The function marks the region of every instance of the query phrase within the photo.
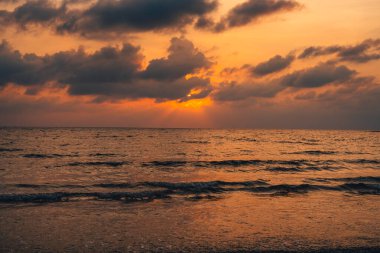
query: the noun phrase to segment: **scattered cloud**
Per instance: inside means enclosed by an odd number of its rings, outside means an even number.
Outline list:
[[[295,59],[294,55],[289,55],[285,57],[279,56],[281,55],[277,55],[264,62],[260,63],[254,67],[251,68],[251,71],[254,76],[262,77],[274,73],[279,72],[285,69],[290,66]]]
[[[196,49],[191,41],[186,40],[178,38],[172,38],[171,45],[168,50],[169,54],[167,58],[155,59],[151,61],[146,69],[141,74],[142,78],[161,80],[174,80],[183,77],[187,74],[195,71],[198,69],[210,67],[211,63],[204,54],[200,52]]]
[[[325,63],[321,63],[314,67],[294,72],[285,76],[280,79],[280,82],[283,86],[301,88],[306,88],[321,87],[329,84],[340,83],[345,82],[351,79],[356,75],[356,71],[352,70],[347,67],[343,65],[336,66],[334,63],[327,62]]]
[[[196,24],[197,28],[212,30],[216,32],[221,32],[232,28],[246,25],[250,23],[258,20],[263,17],[275,14],[280,12],[291,11],[301,7],[301,4],[294,0],[248,0],[245,2],[237,5],[229,11],[225,17],[221,18],[221,21],[215,22],[211,19],[204,16],[201,17]]]
[[[339,45],[323,47],[314,47],[314,46],[306,48],[298,57],[299,59],[303,59],[329,55],[335,55],[337,60],[338,61],[342,61],[360,63],[365,63],[374,60],[380,60],[380,39],[368,39],[356,45],[350,46],[339,46]]]
[[[253,97],[266,98],[270,98],[275,96],[281,91],[287,88],[282,86],[277,82],[273,81],[268,83],[240,83],[234,82],[226,83],[222,83],[218,88],[213,94],[213,99],[217,101],[223,102],[232,101],[238,101]]]
[[[217,101],[234,101],[243,100],[254,97],[257,98],[272,98],[282,91],[289,88],[297,90],[302,90],[332,85],[346,85],[352,83],[356,83],[360,80],[364,80],[357,76],[357,72],[343,65],[336,65],[330,62],[324,62],[326,63],[321,63],[313,67],[295,71],[289,74],[287,74],[275,79],[257,81],[253,80],[247,83],[240,83],[236,82],[224,83],[217,88],[213,93],[213,98]]]

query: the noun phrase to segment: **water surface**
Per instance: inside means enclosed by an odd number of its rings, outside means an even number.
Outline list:
[[[65,128],[2,128],[0,135],[0,252],[99,252],[154,251],[251,251],[294,250],[298,251],[349,250],[364,250],[376,252],[380,246],[380,132],[363,131],[246,130],[66,128]]]

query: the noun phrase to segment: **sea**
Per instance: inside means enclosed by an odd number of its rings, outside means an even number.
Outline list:
[[[380,132],[372,131],[194,129],[86,128],[0,128],[0,252],[244,252],[380,252]]]

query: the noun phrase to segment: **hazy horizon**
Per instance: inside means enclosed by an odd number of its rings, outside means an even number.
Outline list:
[[[37,126],[19,125],[4,125],[0,127],[1,128],[21,128],[28,129],[30,128],[35,129],[64,128],[99,128],[99,129],[103,128],[108,129],[106,128],[113,129],[111,128],[120,129],[143,129],[141,130],[148,129],[159,129],[188,130],[198,130],[196,129],[203,130],[250,130],[267,131],[265,130],[272,131],[270,130],[279,131],[284,130],[284,131],[288,130],[292,130],[297,131],[297,130],[304,131],[348,131],[371,132],[380,132],[380,130],[375,128],[371,129],[359,129],[361,128],[356,129],[352,128],[353,129],[331,128],[256,128],[252,127],[252,128],[246,127],[248,128],[228,127],[221,128],[213,127],[166,127],[154,126],[150,127],[142,126],[84,126],[41,126],[35,125]]]

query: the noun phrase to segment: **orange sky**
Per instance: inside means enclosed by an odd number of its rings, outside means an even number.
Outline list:
[[[25,94],[29,86],[10,82],[0,85],[0,125],[83,126],[130,126],[153,127],[207,127],[322,128],[380,128],[380,120],[372,119],[380,114],[376,104],[370,104],[366,107],[362,107],[362,101],[376,101],[377,95],[380,64],[379,59],[361,62],[341,60],[333,64],[338,67],[342,65],[355,72],[355,79],[334,81],[323,86],[294,88],[292,84],[270,97],[252,95],[247,98],[227,102],[215,100],[215,95],[223,83],[231,82],[249,87],[260,85],[265,86],[295,72],[311,68],[323,62],[335,60],[335,54],[295,61],[285,69],[261,78],[253,77],[247,69],[236,70],[245,65],[253,67],[277,55],[285,56],[289,54],[299,55],[306,48],[312,46],[354,46],[368,39],[380,39],[380,2],[376,0],[298,0],[299,7],[289,11],[281,11],[266,15],[240,26],[231,28],[219,33],[194,28],[191,24],[178,30],[140,31],[132,31],[118,32],[117,36],[84,37],[77,33],[57,34],[52,27],[51,21],[48,25],[31,23],[22,28],[13,21],[9,24],[1,24],[1,39],[7,41],[13,50],[19,50],[21,54],[34,53],[40,57],[63,51],[76,50],[81,46],[89,56],[103,47],[111,46],[120,48],[125,41],[140,48],[140,54],[144,56],[140,68],[147,68],[152,60],[167,57],[171,39],[175,37],[182,38],[192,42],[197,51],[203,54],[212,64],[204,68],[195,70],[183,77],[187,79],[193,76],[209,79],[213,91],[204,98],[181,102],[177,100],[167,101],[158,101],[149,97],[106,99],[99,102],[93,102],[97,95],[72,95],[64,85],[42,84],[35,85],[39,91],[32,94]],[[233,7],[248,1],[240,0],[219,0],[219,8],[207,15],[221,21]],[[294,99],[298,95],[313,92],[317,94],[327,93],[347,89],[344,94],[329,100],[304,100]],[[360,76],[371,80],[349,92],[345,82],[355,83]],[[21,2],[15,5],[2,3],[0,8],[9,12],[25,3]],[[303,120],[310,112],[314,113],[316,123],[309,126]],[[327,119],[342,117],[340,122],[318,123]],[[380,44],[371,49],[371,53],[380,53]],[[225,68],[237,68],[232,73],[221,73]],[[289,118],[294,118],[294,124],[283,123]],[[374,94],[375,98],[367,99],[368,94]],[[2,74],[0,57],[0,80]],[[360,119],[364,124],[355,124]],[[348,109],[347,104],[353,107]]]

